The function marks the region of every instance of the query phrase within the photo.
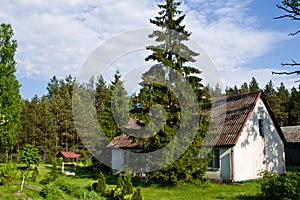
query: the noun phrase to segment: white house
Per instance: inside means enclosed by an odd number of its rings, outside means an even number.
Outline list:
[[[259,173],[266,170],[272,173],[285,173],[285,144],[283,134],[280,128],[277,124],[271,111],[267,103],[263,97],[263,91],[255,92],[235,95],[224,97],[220,97],[212,99],[213,106],[212,121],[217,122],[213,125],[215,131],[211,140],[207,146],[212,147],[213,159],[208,166],[207,177],[216,181],[223,182],[237,182],[260,178]]]

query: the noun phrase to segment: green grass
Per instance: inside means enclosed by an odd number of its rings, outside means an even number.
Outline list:
[[[179,200],[183,199],[196,200],[202,199],[207,200],[217,200],[222,199],[229,200],[250,200],[259,199],[258,193],[259,191],[259,184],[256,182],[252,182],[240,184],[215,184],[211,183],[204,187],[196,184],[180,184],[174,187],[162,187],[157,185],[145,186],[141,186],[139,181],[136,177],[134,180],[134,185],[140,185],[145,200]],[[94,182],[97,180],[99,172],[96,172],[87,167],[77,167],[76,176],[67,176],[61,173],[59,166],[59,176],[58,181],[62,181],[65,183],[71,184],[80,188],[84,192],[88,192],[87,187],[90,182]],[[27,188],[23,188],[23,194],[20,198],[16,196],[20,190],[21,180],[16,180],[13,185],[8,185],[0,186],[0,199],[15,200],[25,199],[26,197],[30,197],[35,200],[44,199],[39,195],[39,191]],[[39,176],[36,183],[33,183],[25,179],[25,183],[34,185],[40,187],[44,186],[39,183],[51,170],[52,165],[43,164],[38,167],[39,171]],[[117,176],[112,176],[105,173],[106,181],[108,189],[112,189],[116,186]],[[69,200],[76,199],[74,196],[62,192],[63,199]],[[106,199],[101,197],[98,199]]]
[[[199,199],[210,200],[227,199],[234,200],[232,199],[241,200],[247,200],[247,199],[251,200],[258,199],[258,195],[259,187],[257,183],[253,182],[252,183],[242,184],[209,184],[209,186],[204,188],[193,184],[182,184],[178,186],[174,187],[163,187],[155,186],[144,188],[142,188],[142,193],[146,200],[154,199],[159,200],[174,200],[187,199],[194,200],[192,199],[199,200]]]

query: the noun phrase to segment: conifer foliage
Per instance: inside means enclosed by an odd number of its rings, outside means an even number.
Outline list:
[[[155,39],[156,44],[145,47],[152,53],[144,59],[147,61],[153,61],[158,62],[142,75],[143,82],[141,83],[142,87],[139,94],[133,97],[133,104],[142,106],[135,106],[131,112],[134,117],[145,122],[148,125],[156,121],[166,121],[158,130],[153,127],[147,130],[151,132],[147,139],[142,139],[146,152],[154,151],[167,146],[175,137],[179,129],[183,129],[195,119],[194,112],[190,112],[185,117],[183,110],[194,110],[192,103],[193,99],[188,90],[180,90],[180,86],[185,82],[189,84],[195,97],[197,102],[195,105],[200,111],[204,106],[209,107],[209,101],[201,97],[209,95],[203,89],[202,80],[200,77],[201,71],[192,65],[196,60],[198,53],[190,49],[186,44],[191,33],[187,31],[182,23],[185,17],[178,8],[181,3],[173,0],[165,0],[163,4],[157,4],[161,10],[154,19],[150,19],[150,23],[155,25],[159,28],[151,33],[149,37]],[[208,119],[201,114],[201,118],[196,120],[199,126],[198,130],[189,130],[197,132],[196,137],[186,153],[178,160],[174,163],[158,171],[152,173],[150,177],[153,181],[161,183],[170,183],[175,184],[180,181],[202,178],[206,169],[205,161],[196,158],[203,137],[207,131],[208,124]],[[173,148],[163,157],[167,160],[174,156],[179,149]],[[173,89],[162,84],[164,81],[169,82],[177,88],[176,93]],[[185,102],[184,105],[180,103],[180,98],[188,96],[189,102]],[[152,110],[155,105],[164,109],[161,109],[155,112]],[[152,112],[147,113],[150,109]]]

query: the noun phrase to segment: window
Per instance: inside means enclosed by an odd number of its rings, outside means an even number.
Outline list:
[[[259,132],[262,137],[264,137],[264,130],[263,123],[263,119],[259,119]]]
[[[212,156],[213,156],[212,160],[208,163],[208,167],[213,168],[219,168],[220,166],[220,160],[219,149],[213,149],[212,152]]]

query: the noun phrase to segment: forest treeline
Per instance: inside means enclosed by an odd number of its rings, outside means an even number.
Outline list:
[[[17,141],[16,149],[22,149],[27,144],[31,144],[37,147],[45,159],[48,155],[55,156],[59,150],[80,152],[85,149],[76,130],[75,123],[73,118],[72,105],[73,89],[76,83],[79,86],[75,78],[70,75],[63,79],[59,79],[55,76],[49,81],[47,88],[47,94],[41,97],[35,96],[31,99],[22,99],[21,126]],[[121,134],[113,119],[113,115],[110,109],[111,98],[112,91],[115,84],[119,81],[120,75],[116,73],[114,82],[107,84],[102,77],[98,77],[96,81],[93,77],[85,86],[80,86],[94,90],[95,94],[95,104],[100,125],[110,139],[117,135]]]
[[[20,134],[18,136],[17,149],[22,149],[25,144],[32,144],[39,148],[43,155],[55,155],[59,150],[70,151],[74,151],[78,152],[84,149],[76,130],[72,112],[72,97],[74,84],[77,84],[76,79],[69,75],[64,79],[59,79],[54,76],[50,81],[47,88],[48,94],[41,97],[35,96],[31,99],[22,99],[21,126]],[[210,91],[210,96],[214,97],[222,95],[230,95],[255,91],[262,89],[267,100],[280,126],[285,126],[300,125],[300,86],[297,88],[293,88],[289,91],[282,82],[277,88],[271,81],[261,89],[254,77],[249,83],[245,83],[239,87],[227,87],[224,94],[221,88],[217,85],[213,88],[206,87],[205,89]],[[109,83],[105,82],[101,76],[95,80],[91,80],[89,88],[93,88],[95,93],[95,105],[99,122],[101,127],[110,139],[124,133],[118,127],[113,118],[110,105],[112,92],[115,86],[120,80],[121,76],[117,71],[113,81]]]

